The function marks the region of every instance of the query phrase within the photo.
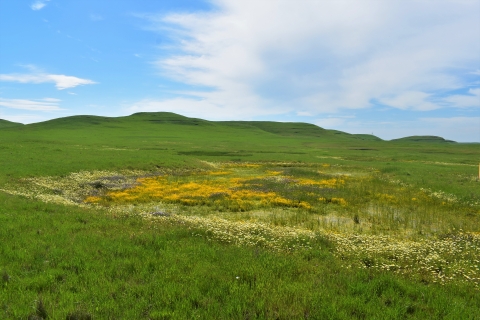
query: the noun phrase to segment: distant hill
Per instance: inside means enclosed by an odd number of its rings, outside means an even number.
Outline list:
[[[383,141],[374,135],[356,134],[351,134],[336,130],[330,130],[319,127],[314,124],[291,122],[257,121],[211,121],[200,119],[187,117],[169,112],[140,112],[129,116],[117,117],[107,117],[88,115],[82,115],[59,118],[28,125],[28,127],[39,129],[75,129],[93,127],[117,128],[134,125],[138,126],[150,124],[156,125],[169,124],[187,126],[210,127],[238,129],[244,129],[284,136],[323,137],[323,138],[347,140],[370,140]]]
[[[383,140],[373,135],[359,134],[351,134],[336,130],[331,130],[322,128],[310,123],[290,122],[259,121],[220,121],[219,123],[230,126],[254,127],[270,133],[285,136],[298,136],[321,137],[340,137],[348,139],[373,140],[381,141]]]
[[[455,143],[457,142],[451,140],[447,140],[441,137],[435,136],[410,136],[402,138],[390,140],[393,142],[418,142],[437,143]]]
[[[169,124],[192,125],[209,124],[209,121],[200,119],[190,118],[173,113],[167,112],[153,112],[151,113],[144,112],[140,113],[136,113],[129,116],[119,117],[108,117],[88,115],[81,115],[59,118],[33,124],[29,125],[40,128],[76,128],[94,126],[119,127],[139,122],[157,124]]]
[[[37,123],[30,124],[28,126],[36,128],[48,129],[61,128],[77,128],[87,126],[91,126],[108,125],[112,124],[119,123],[118,118],[97,116],[89,115],[79,115],[73,116],[59,118]]]
[[[292,122],[258,121],[210,121],[196,118],[192,118],[169,112],[140,112],[128,116],[116,117],[108,117],[88,115],[81,115],[59,118],[37,123],[25,125],[0,119],[0,129],[4,128],[19,127],[27,129],[71,129],[90,128],[94,127],[101,128],[120,128],[133,127],[140,128],[147,125],[150,131],[152,129],[151,125],[179,125],[192,127],[202,127],[209,130],[214,130],[214,128],[225,130],[231,129],[235,131],[239,129],[255,131],[259,133],[273,134],[282,136],[299,137],[324,138],[329,140],[350,141],[384,141],[378,137],[368,134],[352,134],[336,130],[325,129],[310,123]],[[435,136],[410,136],[402,138],[390,140],[393,142],[402,142],[455,143],[455,141],[447,140],[441,137]]]
[[[202,125],[212,125],[212,122],[203,119],[191,118],[177,114],[169,112],[140,112],[124,117],[120,118],[129,121],[127,120],[141,121],[153,123],[164,124],[168,123],[168,124],[191,125],[195,126]]]
[[[262,121],[225,121],[221,122],[217,122],[229,126],[237,126],[254,127],[270,133],[286,136],[296,135],[309,136],[322,136],[326,135],[329,131],[315,125],[307,123],[284,122]]]
[[[0,119],[0,129],[13,127],[22,126],[24,125],[21,123],[11,122],[6,120]]]

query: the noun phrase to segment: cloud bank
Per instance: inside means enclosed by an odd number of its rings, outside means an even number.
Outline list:
[[[476,0],[426,0],[290,1],[214,0],[214,11],[140,16],[150,23],[148,28],[171,38],[173,45],[162,48],[162,55],[153,63],[161,74],[191,86],[192,90],[183,93],[183,98],[142,100],[132,105],[131,110],[151,110],[167,106],[174,107],[188,115],[197,114],[203,109],[203,118],[234,118],[231,112],[244,118],[268,114],[291,113],[317,115],[365,109],[375,105],[404,110],[427,111],[445,108],[478,108],[479,70],[480,35],[479,20],[480,2]]]

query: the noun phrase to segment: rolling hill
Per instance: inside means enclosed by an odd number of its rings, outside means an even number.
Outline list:
[[[435,136],[409,136],[404,138],[394,139],[390,141],[401,142],[418,142],[437,143],[455,143],[455,141],[449,140],[447,140],[441,137]]]
[[[22,126],[23,126],[23,124],[14,122],[11,122],[6,120],[0,119],[0,129],[7,128]]]
[[[25,125],[0,119],[0,129],[9,128],[20,128],[23,130],[36,129],[78,129],[91,127],[118,128],[125,128],[132,125],[138,128],[147,125],[168,125],[178,125],[203,128],[231,129],[233,132],[249,130],[253,132],[288,137],[300,137],[325,138],[342,141],[385,141],[376,136],[368,134],[352,134],[336,130],[322,128],[310,123],[290,122],[260,121],[210,121],[196,118],[192,118],[169,112],[140,112],[128,116],[118,117],[108,117],[88,115],[81,115],[58,118],[42,122]],[[435,136],[409,136],[407,137],[389,140],[393,142],[422,143],[454,143],[455,141],[447,140],[441,137]]]
[[[270,134],[287,137],[312,137],[344,140],[351,140],[384,141],[376,136],[365,134],[350,134],[342,131],[325,129],[309,123],[287,122],[261,121],[211,121],[200,119],[187,117],[173,113],[167,112],[142,112],[122,117],[107,117],[88,115],[79,115],[59,118],[41,122],[25,125],[0,119],[0,129],[5,128],[20,127],[24,130],[35,129],[35,130],[46,129],[78,129],[91,127],[118,128],[123,128],[131,126],[160,125],[178,125],[194,127],[204,127],[222,129],[230,129],[234,132],[239,130],[243,132],[247,129],[257,133]]]

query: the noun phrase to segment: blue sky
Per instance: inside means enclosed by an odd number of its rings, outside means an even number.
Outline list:
[[[310,122],[325,128],[355,133],[372,133],[384,139],[392,139],[410,135],[436,135],[462,142],[480,142],[480,0],[346,0],[255,0],[173,1],[129,0],[104,1],[16,0],[0,0],[0,118],[25,123],[37,122],[70,115],[87,114],[107,116],[122,116],[142,111],[167,111],[210,120],[261,120]]]

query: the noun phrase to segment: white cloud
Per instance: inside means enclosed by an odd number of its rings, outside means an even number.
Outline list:
[[[466,108],[471,107],[480,107],[480,88],[471,88],[473,89],[469,89],[469,94],[467,95],[453,95],[449,97],[445,98],[445,101],[449,102],[458,107]]]
[[[46,2],[51,1],[49,0],[38,0],[40,1],[35,1],[35,2],[30,5],[32,6],[30,6],[32,10],[36,11],[40,10],[46,6]]]
[[[25,74],[0,74],[0,81],[4,81],[26,83],[55,83],[56,88],[59,90],[76,87],[76,86],[90,84],[95,84],[96,82],[88,79],[84,79],[72,76],[61,75],[41,73],[37,73]]]
[[[423,92],[413,91],[407,91],[393,97],[389,98],[383,98],[378,100],[383,104],[396,108],[404,110],[410,109],[411,110],[425,111],[434,110],[440,108],[440,106],[428,101],[430,95]]]
[[[227,117],[237,99],[254,101],[255,105],[237,106],[241,108],[260,109],[269,114],[272,105],[288,112],[294,111],[312,115],[346,109],[360,109],[372,106],[372,101],[387,100],[395,108],[424,111],[446,106],[435,102],[434,95],[467,86],[466,75],[478,69],[480,42],[471,40],[480,38],[478,23],[479,1],[429,0],[384,1],[372,0],[344,1],[293,1],[215,0],[216,9],[210,12],[178,13],[162,16],[142,16],[151,22],[149,29],[170,34],[176,44],[168,57],[159,58],[155,64],[162,74],[193,86],[204,86],[212,90],[206,95],[202,93],[194,98],[216,106],[216,111]],[[462,102],[450,100],[450,106],[459,107]],[[185,105],[189,111],[199,106],[193,103],[191,108]]]
[[[0,98],[0,106],[12,109],[16,109],[36,111],[47,111],[45,112],[53,111],[57,111],[64,110],[59,107],[59,103],[61,100],[53,98],[47,98],[31,100],[23,99],[8,99]]]

